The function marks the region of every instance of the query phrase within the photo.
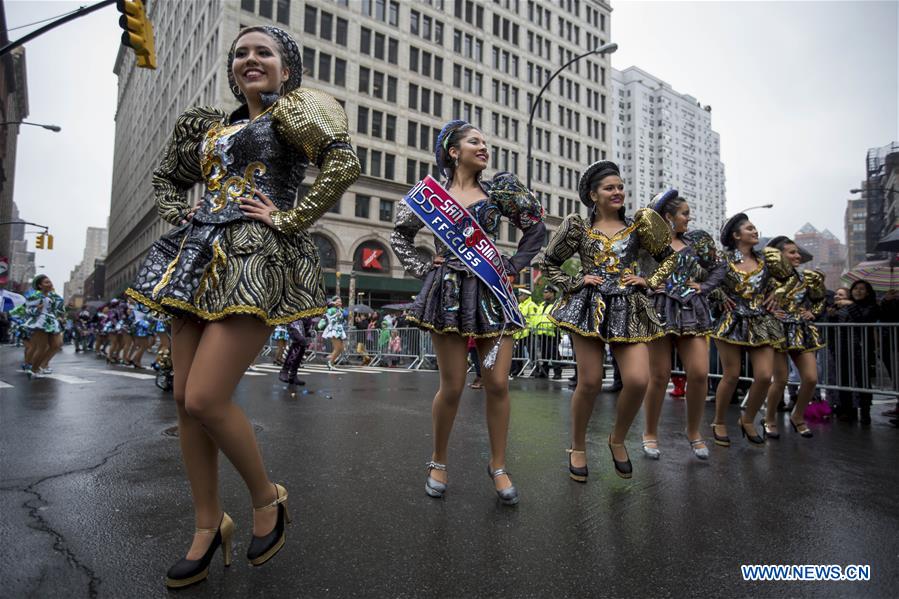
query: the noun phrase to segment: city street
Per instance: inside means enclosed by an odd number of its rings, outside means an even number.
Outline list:
[[[732,448],[711,447],[709,462],[695,460],[684,437],[684,402],[666,399],[662,420],[661,461],[645,460],[640,449],[641,415],[628,438],[635,477],[629,481],[616,478],[605,442],[613,419],[614,395],[604,394],[598,401],[589,436],[590,480],[585,486],[569,480],[566,469],[570,391],[561,380],[516,380],[510,383],[513,406],[508,468],[523,497],[516,509],[499,505],[486,473],[487,439],[482,392],[466,389],[451,442],[448,495],[440,501],[424,494],[425,468],[431,445],[430,401],[437,384],[436,373],[375,368],[329,373],[314,365],[304,373],[308,392],[291,397],[268,366],[246,375],[234,397],[253,421],[271,478],[289,489],[292,520],[285,549],[269,563],[255,569],[244,560],[251,529],[250,499],[231,465],[222,457],[222,501],[236,524],[234,563],[226,571],[217,555],[207,581],[176,594],[186,597],[471,597],[476,596],[545,597],[737,597],[895,597],[899,522],[897,506],[899,436],[875,408],[874,425],[811,424],[816,437],[804,440],[781,424],[782,438],[758,450],[739,438],[736,406],[729,415]],[[166,568],[186,552],[193,526],[188,488],[181,464],[172,397],[154,387],[153,372],[107,366],[92,355],[74,355],[70,346],[54,360],[54,377],[30,381],[17,370],[21,350],[0,348],[1,529],[2,597],[156,597],[169,595],[163,584]],[[741,564],[870,564],[870,582],[743,582]]]

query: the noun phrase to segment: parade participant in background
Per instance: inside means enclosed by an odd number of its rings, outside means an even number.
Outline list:
[[[323,327],[322,339],[331,339],[332,350],[327,359],[327,365],[328,369],[333,369],[335,365],[342,355],[347,337],[346,328],[346,316],[342,304],[342,299],[338,296],[333,296],[330,301],[326,312],[319,324],[319,327]]]
[[[777,349],[774,361],[773,379],[767,395],[767,406],[765,418],[761,422],[767,438],[778,439],[779,435],[776,424],[777,406],[783,399],[789,375],[789,358],[794,364],[800,376],[799,390],[790,417],[790,423],[794,431],[807,438],[814,436],[805,422],[805,410],[811,400],[818,382],[816,352],[824,347],[818,329],[811,323],[824,313],[826,294],[823,274],[817,271],[797,269],[803,260],[797,243],[784,236],[777,236],[768,242],[767,247],[779,250],[791,265],[792,271],[783,285],[786,291],[775,306],[775,316],[782,324],[785,340]],[[782,284],[773,278],[769,283],[773,291]]]
[[[109,319],[109,306],[104,304],[94,317],[94,326],[96,334],[94,349],[97,358],[101,358],[105,357],[109,344],[109,336],[107,328],[107,323]]]
[[[313,334],[311,320],[309,316],[290,322],[287,328],[291,345],[287,351],[282,368],[279,375],[279,380],[290,385],[305,385],[305,382],[297,378],[297,372],[301,365]]]
[[[449,440],[467,374],[467,337],[474,337],[480,359],[495,355],[490,368],[482,368],[482,383],[486,391],[485,405],[490,441],[490,457],[486,469],[503,504],[515,505],[520,497],[504,466],[510,410],[508,382],[514,344],[511,336],[518,327],[508,324],[500,302],[482,281],[439,240],[433,262],[423,262],[413,240],[424,224],[406,203],[400,203],[391,245],[407,271],[424,282],[409,311],[408,320],[422,329],[430,330],[439,368],[440,385],[432,404],[433,452],[427,467],[426,493],[433,497],[443,497],[447,487],[446,465]],[[531,263],[544,238],[543,209],[533,195],[512,173],[498,173],[489,183],[480,179],[489,162],[488,148],[483,133],[469,123],[457,120],[446,123],[438,136],[435,151],[436,165],[445,178],[445,189],[476,220],[487,235],[495,239],[499,232],[503,215],[523,233],[514,256],[502,259],[505,275],[514,276]]]
[[[666,278],[673,266],[673,260],[666,260],[671,254],[669,229],[658,214],[644,207],[631,218],[626,216],[624,206],[625,190],[617,165],[609,161],[599,161],[589,166],[580,178],[578,189],[580,200],[590,209],[587,220],[575,213],[567,215],[545,250],[545,275],[563,293],[549,317],[556,325],[571,332],[577,363],[578,382],[571,401],[572,441],[569,450],[569,472],[572,479],[582,483],[587,481],[586,431],[596,398],[603,386],[605,344],[609,344],[620,368],[623,385],[617,401],[617,414],[608,443],[616,474],[624,479],[632,477],[632,467],[624,442],[628,431],[641,405],[649,378],[649,356],[646,343],[664,335],[661,324],[646,293],[646,289],[657,285]],[[647,280],[639,276],[634,271],[642,247],[661,265]],[[583,276],[571,276],[561,268],[562,264],[576,253],[581,259]]]
[[[837,372],[839,377],[837,383],[843,387],[866,387],[875,376],[877,357],[874,332],[870,326],[839,328],[837,332],[838,357]],[[872,284],[865,280],[855,280],[849,288],[849,297],[851,301],[845,302],[837,311],[833,320],[840,323],[870,324],[880,320],[881,313]],[[837,413],[839,420],[853,422],[857,420],[866,425],[871,423],[870,413],[873,397],[872,393],[839,390],[838,395]]]
[[[151,323],[148,318],[146,310],[136,304],[131,304],[131,311],[132,316],[131,333],[133,341],[131,354],[126,359],[126,363],[137,369],[143,369],[141,362],[144,353],[150,346],[152,340],[151,333]]]
[[[538,342],[539,347],[538,351],[540,361],[534,376],[538,378],[548,378],[550,369],[554,372],[552,379],[557,380],[561,379],[562,366],[559,362],[557,333],[556,327],[550,318],[550,314],[556,303],[556,287],[547,284],[542,291],[543,301],[536,308],[533,318],[533,330]]]
[[[283,325],[278,325],[275,328],[271,339],[276,342],[276,346],[273,359],[274,364],[279,365],[283,365],[287,349],[287,345],[289,338],[287,327]]]
[[[325,300],[319,256],[307,229],[339,199],[361,170],[349,138],[345,112],[336,100],[320,91],[300,87],[303,70],[299,46],[284,30],[269,26],[242,28],[232,45],[226,62],[230,89],[242,106],[229,115],[215,108],[191,108],[177,119],[173,135],[153,176],[159,215],[175,227],[154,244],[128,295],[155,310],[172,315],[174,388],[182,453],[191,487],[197,528],[188,554],[168,571],[166,585],[179,588],[206,578],[213,553],[223,544],[226,565],[230,560],[233,521],[222,511],[218,481],[218,451],[222,451],[241,476],[249,492],[253,513],[253,529],[246,555],[252,565],[260,565],[279,552],[285,541],[287,490],[269,480],[250,421],[231,399],[234,389],[271,334],[273,326],[322,313]],[[308,165],[319,169],[315,181],[301,199],[296,196]],[[206,189],[200,205],[191,209],[186,192],[201,181]]]
[[[156,358],[151,366],[154,370],[158,370],[161,365],[171,365],[171,359],[170,351],[171,347],[169,317],[164,314],[156,312],[153,321],[153,328],[158,346],[156,352]]]
[[[764,439],[755,428],[754,418],[765,399],[772,380],[775,350],[784,340],[783,327],[770,311],[776,301],[785,291],[777,285],[771,292],[771,277],[784,282],[793,270],[776,248],[765,248],[763,254],[752,249],[758,243],[759,233],[755,226],[744,213],[738,213],[730,218],[721,229],[720,239],[727,263],[726,276],[716,293],[722,296],[723,310],[715,323],[712,337],[715,341],[723,371],[723,375],[716,391],[716,413],[712,427],[715,443],[720,446],[731,446],[726,425],[727,410],[740,375],[743,351],[747,352],[752,366],[753,382],[749,389],[746,409],[738,420],[742,435],[755,445],[764,445]]]
[[[109,301],[107,316],[104,326],[104,331],[108,337],[108,344],[106,354],[106,358],[107,364],[118,364],[120,360],[120,354],[122,347],[122,341],[121,330],[123,325],[120,307],[121,302],[118,298],[114,298]]]
[[[515,375],[519,375],[531,358],[528,344],[531,330],[533,326],[533,322],[538,310],[537,305],[532,298],[532,290],[523,287],[517,289],[519,300],[518,306],[520,311],[528,326],[524,327],[514,333],[513,337],[515,341],[515,349],[513,355],[513,364],[511,368],[511,374]]]
[[[86,307],[78,313],[75,323],[75,349],[76,353],[83,352],[87,352],[93,345],[93,333],[91,329],[91,313]]]
[[[120,364],[125,365],[131,365],[130,358],[135,345],[135,341],[134,328],[136,320],[135,309],[135,303],[130,297],[127,301],[123,301],[119,305],[121,312],[121,343],[122,343]]]
[[[708,338],[713,328],[707,296],[719,286],[725,275],[726,264],[718,256],[713,238],[703,230],[688,231],[691,216],[689,203],[673,189],[658,195],[649,206],[665,220],[672,233],[671,248],[676,257],[674,269],[652,295],[654,306],[661,319],[665,336],[649,342],[649,358],[652,366],[649,383],[644,400],[645,428],[643,439],[644,454],[651,459],[659,459],[658,424],[672,365],[672,346],[676,348],[686,374],[687,438],[695,456],[700,459],[708,459],[709,451],[700,432],[700,428],[708,383],[709,357]]]
[[[63,341],[62,321],[65,317],[65,307],[63,298],[57,294],[51,281],[46,275],[36,275],[32,282],[32,287],[26,294],[23,327],[29,331],[30,344],[25,356],[26,372],[30,377],[53,373],[48,364],[53,356],[62,349]]]

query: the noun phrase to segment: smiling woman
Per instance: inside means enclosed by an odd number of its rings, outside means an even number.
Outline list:
[[[159,216],[177,227],[155,242],[128,295],[152,309],[172,315],[174,389],[184,461],[191,484],[197,528],[188,555],[170,568],[166,580],[168,587],[183,587],[205,579],[212,556],[223,545],[225,563],[229,563],[233,522],[222,510],[218,494],[216,457],[220,448],[242,476],[253,500],[253,532],[246,555],[252,566],[266,562],[280,550],[285,540],[287,491],[269,480],[252,429],[244,413],[230,399],[236,385],[276,325],[324,313],[325,300],[319,256],[307,229],[339,199],[359,174],[359,165],[350,143],[345,112],[331,96],[301,87],[302,62],[297,44],[285,31],[269,26],[242,29],[228,54],[228,77],[232,93],[243,105],[229,116],[215,108],[192,108],[181,116],[153,179]],[[299,187],[309,164],[320,169],[315,182],[294,207]],[[206,189],[199,207],[190,208],[185,192],[201,181]]]

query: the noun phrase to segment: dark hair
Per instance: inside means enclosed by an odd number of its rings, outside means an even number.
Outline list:
[[[227,74],[229,87],[237,100],[246,104],[246,100],[238,87],[234,78],[232,69],[236,47],[240,38],[250,33],[258,32],[266,35],[274,41],[283,67],[289,70],[288,80],[282,84],[284,94],[301,87],[303,70],[301,51],[295,40],[284,30],[271,26],[254,26],[241,29],[231,45],[226,62]]]
[[[858,304],[865,306],[872,305],[876,305],[876,293],[871,284],[867,280],[859,279],[852,283],[849,289],[850,300],[851,299]],[[867,295],[865,299],[857,302],[852,297],[852,290],[859,285],[866,287]]]
[[[40,274],[35,277],[32,282],[32,286],[34,290],[40,290],[40,285],[46,280],[50,278],[44,274]]]
[[[749,222],[749,218],[742,214],[742,218],[739,218],[731,222],[726,225],[726,234],[722,236],[721,242],[724,247],[731,250],[736,249],[736,241],[733,235],[738,232],[740,228],[745,222]]]
[[[464,136],[470,131],[478,129],[473,124],[459,120],[455,120],[446,124],[440,132],[436,141],[435,156],[435,161],[439,171],[449,180],[452,179],[455,171],[456,165],[449,152],[450,148],[455,148],[461,151],[461,142]]]
[[[662,217],[669,216],[674,217],[681,206],[687,203],[686,198],[679,196],[664,203],[661,207],[661,211],[660,213]],[[680,232],[677,236],[683,235]]]

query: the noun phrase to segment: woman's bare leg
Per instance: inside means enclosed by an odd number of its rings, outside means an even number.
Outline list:
[[[714,425],[715,433],[720,437],[727,436],[727,422],[726,417],[729,406],[739,380],[743,347],[715,339],[715,341],[723,371],[722,377],[717,388],[715,401],[716,405]]]
[[[623,444],[632,423],[640,409],[645,394],[649,379],[649,353],[645,343],[615,343],[611,348],[619,367],[623,386],[618,395],[616,407],[616,416],[611,437],[615,459],[619,461],[625,461],[629,458],[624,447],[615,447],[619,444]]]
[[[702,439],[700,429],[708,387],[709,357],[708,338],[700,336],[683,336],[678,339],[678,354],[685,369],[687,380],[686,396],[687,412],[687,420],[686,433],[689,441],[696,441]]]
[[[461,396],[464,389],[467,372],[467,339],[457,334],[442,334],[432,333],[431,336],[437,359],[440,380],[440,384],[432,403],[432,421],[434,444],[432,458],[435,462],[446,464],[448,456],[448,444]],[[445,483],[447,479],[447,471],[431,470],[430,477]]]
[[[486,395],[485,407],[490,445],[490,469],[494,470],[505,467],[505,453],[507,444],[510,416],[509,375],[514,347],[514,339],[510,336],[503,336],[493,368],[487,368],[481,363],[481,379]],[[497,341],[493,338],[477,339],[478,356],[487,356]],[[509,487],[511,483],[508,476],[503,475],[494,478],[495,488],[500,489]],[[463,387],[466,379],[462,378]]]
[[[586,451],[586,432],[594,407],[596,398],[601,391],[604,372],[604,345],[599,339],[585,337],[572,332],[571,337],[574,346],[577,364],[578,382],[571,401],[572,435],[571,448],[579,452],[570,454],[571,465],[578,468],[586,466],[587,460]]]
[[[643,439],[647,442],[658,442],[658,425],[667,386],[671,376],[671,342],[672,336],[666,336],[647,344],[650,362],[652,366],[643,403],[645,418]]]

